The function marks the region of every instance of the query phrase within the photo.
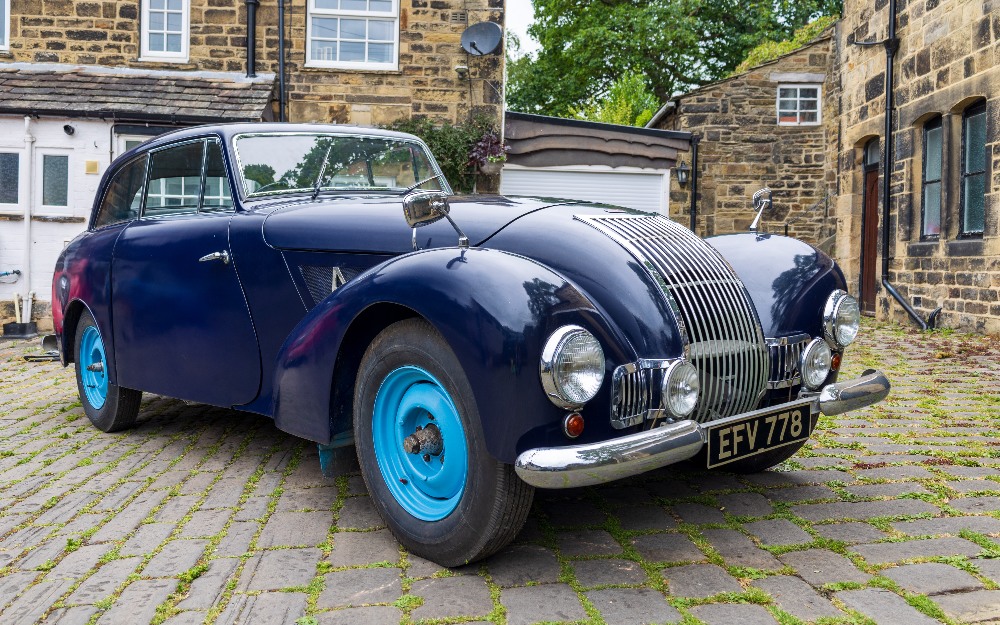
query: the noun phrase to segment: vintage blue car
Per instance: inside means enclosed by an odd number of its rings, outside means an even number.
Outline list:
[[[743,472],[763,470],[791,457],[811,435],[820,413],[836,414],[880,401],[890,386],[880,371],[837,383],[842,354],[859,330],[859,311],[835,262],[809,245],[786,237],[751,232],[703,240],[663,216],[572,202],[485,196],[454,197],[428,148],[414,136],[378,130],[321,125],[245,124],[195,127],[157,137],[117,159],[104,175],[87,231],[71,242],[57,262],[53,287],[53,315],[64,364],[74,363],[84,410],[94,425],[107,432],[122,430],[136,421],[142,391],[266,415],[283,431],[319,443],[322,454],[353,443],[372,500],[393,534],[412,552],[448,566],[473,561],[499,550],[515,537],[528,514],[534,488],[569,488],[604,483],[695,457],[704,467]]]

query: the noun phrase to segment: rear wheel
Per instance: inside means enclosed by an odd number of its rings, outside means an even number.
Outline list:
[[[91,422],[99,429],[105,432],[117,432],[131,427],[136,420],[141,399],[141,391],[123,388],[109,382],[106,349],[99,328],[88,310],[83,313],[78,323],[74,348],[74,358],[76,365],[76,377],[79,393],[84,410]]]
[[[513,467],[494,460],[486,450],[474,397],[460,364],[443,338],[423,319],[408,319],[389,326],[371,343],[360,365],[355,392],[354,427],[359,463],[373,503],[393,534],[410,552],[446,566],[456,566],[488,556],[508,544],[522,527],[530,507],[534,490],[514,475]]]

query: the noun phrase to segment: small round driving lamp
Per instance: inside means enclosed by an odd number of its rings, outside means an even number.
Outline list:
[[[817,338],[812,340],[802,353],[800,367],[801,376],[803,385],[812,390],[819,389],[830,373],[832,364],[832,352],[826,341]]]
[[[605,373],[605,358],[599,342],[592,334],[580,326],[568,325],[558,329],[550,335],[543,348],[540,366],[540,376],[543,387],[551,402],[563,409],[577,409],[594,397],[602,385]]]
[[[827,341],[833,346],[843,348],[851,344],[857,336],[860,328],[860,308],[856,299],[844,291],[837,288],[829,297],[824,308],[824,335]]]
[[[672,415],[678,417],[687,417],[693,412],[697,404],[700,392],[700,383],[697,369],[690,362],[683,361],[672,364],[664,373],[661,390],[661,394],[665,406]]]

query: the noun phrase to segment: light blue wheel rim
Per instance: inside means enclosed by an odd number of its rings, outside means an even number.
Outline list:
[[[396,501],[408,514],[425,521],[439,521],[455,510],[463,494],[468,472],[468,453],[464,429],[456,408],[447,391],[436,378],[419,366],[403,366],[389,373],[383,381],[376,395],[373,413],[372,434],[376,460],[386,485]],[[442,437],[442,452],[425,460],[423,453],[412,454],[404,451],[403,440],[415,432],[417,427],[424,428],[431,424],[437,425]]]
[[[88,326],[84,331],[81,339],[79,361],[84,396],[88,403],[96,410],[100,410],[106,402],[108,390],[107,369],[105,350],[99,331],[93,326]]]

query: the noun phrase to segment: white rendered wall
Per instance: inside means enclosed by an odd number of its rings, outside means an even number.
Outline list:
[[[51,300],[51,282],[54,265],[65,244],[85,229],[101,177],[112,160],[112,123],[98,120],[47,118],[31,119],[28,130],[35,138],[33,163],[28,163],[28,148],[25,141],[25,122],[23,117],[0,116],[0,153],[19,153],[19,181],[18,204],[0,204],[0,272],[17,269],[24,272],[26,231],[24,218],[30,194],[31,200],[30,255],[30,276],[24,275],[11,284],[12,277],[0,278],[0,310],[10,310],[9,304],[13,295],[34,292],[36,301],[47,303]],[[45,154],[68,155],[68,201],[65,207],[42,206],[42,161]],[[96,168],[96,173],[86,173],[88,162]],[[65,124],[71,126],[75,132],[70,136],[64,129]]]

